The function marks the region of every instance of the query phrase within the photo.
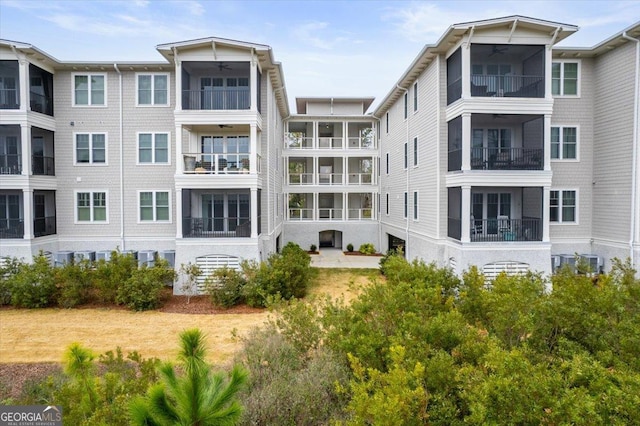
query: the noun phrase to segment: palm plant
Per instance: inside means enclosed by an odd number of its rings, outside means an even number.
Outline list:
[[[221,425],[235,425],[239,419],[242,409],[235,396],[247,379],[247,373],[239,367],[234,367],[227,383],[222,373],[213,374],[210,365],[205,362],[204,336],[198,328],[181,332],[180,339],[181,350],[179,356],[180,368],[183,374],[178,374],[172,364],[166,363],[160,367],[159,374],[161,379],[159,383],[149,388],[145,397],[138,397],[131,403],[131,416],[132,424],[149,426],[162,425],[187,425],[192,426]]]

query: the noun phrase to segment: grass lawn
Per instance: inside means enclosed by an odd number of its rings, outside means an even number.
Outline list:
[[[121,347],[124,353],[136,350],[144,357],[156,357],[167,360],[174,359],[177,352],[178,334],[185,329],[197,327],[207,334],[209,361],[218,364],[228,363],[242,344],[240,337],[244,336],[254,327],[263,324],[270,314],[266,311],[243,313],[195,314],[156,312],[134,312],[118,309],[58,309],[52,308],[35,310],[17,309],[0,309],[0,363],[26,363],[61,362],[63,353],[70,343],[78,341],[98,354]],[[348,302],[357,292],[357,286],[366,284],[370,278],[379,277],[378,270],[340,269],[318,269],[318,274],[310,289],[310,296],[328,294],[332,297],[343,296]]]

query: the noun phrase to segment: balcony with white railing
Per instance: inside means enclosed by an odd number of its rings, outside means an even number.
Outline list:
[[[343,208],[319,208],[317,214],[318,220],[322,220],[339,221],[344,220],[343,215]]]
[[[348,173],[348,185],[373,185],[373,173]]]
[[[313,220],[313,208],[300,208],[290,207],[288,210],[289,214],[288,219],[294,221],[309,221]]]
[[[348,211],[348,220],[374,220],[373,211],[371,208],[349,208]]]
[[[219,154],[197,153],[185,153],[183,156],[185,174],[205,174],[209,175],[236,174],[250,174],[251,155],[247,153],[243,154]],[[259,174],[260,170],[260,156],[257,155],[256,170]]]

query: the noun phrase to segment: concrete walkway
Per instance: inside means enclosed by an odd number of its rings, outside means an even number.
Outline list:
[[[377,256],[369,256],[345,255],[340,249],[330,248],[321,248],[319,255],[311,255],[311,266],[321,268],[363,268],[376,269],[378,268],[381,257]]]

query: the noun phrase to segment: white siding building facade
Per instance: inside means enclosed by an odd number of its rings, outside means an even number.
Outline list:
[[[380,252],[401,245],[406,256],[452,267],[458,274],[475,264],[489,274],[502,270],[535,270],[547,273],[577,253],[593,256],[595,268],[610,269],[612,257],[629,258],[640,268],[640,252],[639,23],[590,48],[555,47],[577,30],[576,26],[517,16],[452,25],[434,45],[426,45],[384,98],[370,111],[373,97],[296,97],[296,113],[290,112],[282,67],[268,46],[213,37],[157,46],[162,62],[63,62],[26,43],[0,40],[0,256],[29,258],[38,252],[131,250],[159,252],[179,264],[236,265],[243,259],[264,259],[288,242],[344,249],[372,242]]]

